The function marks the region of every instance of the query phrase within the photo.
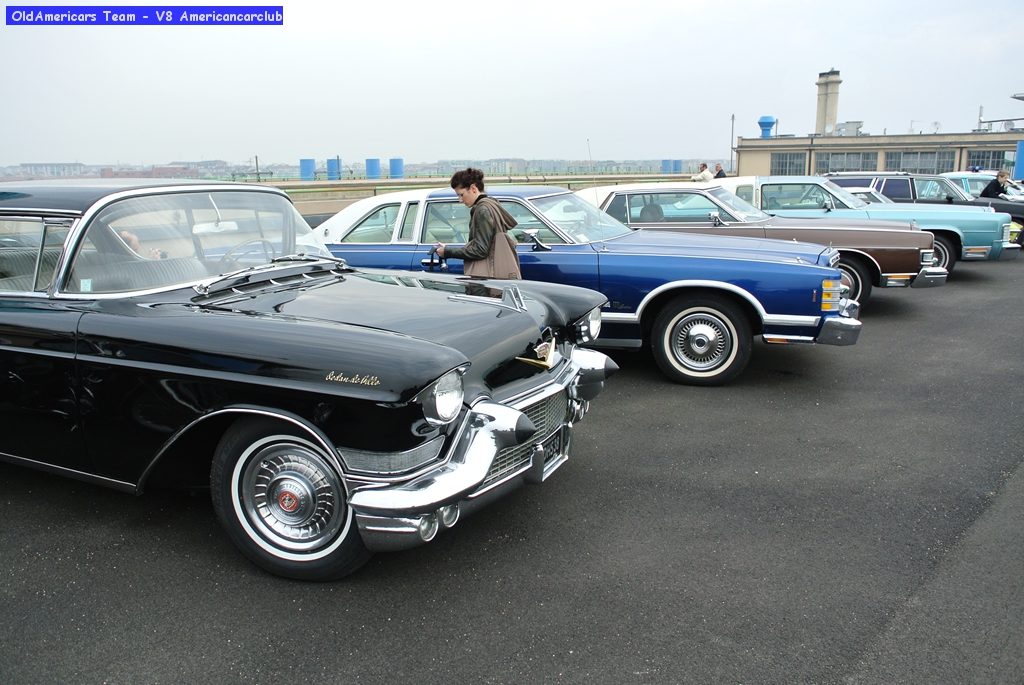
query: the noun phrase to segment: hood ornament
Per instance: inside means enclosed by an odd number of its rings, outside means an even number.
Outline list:
[[[527,357],[515,357],[516,361],[521,361],[527,364],[545,369],[549,369],[553,367],[558,360],[556,357],[556,340],[553,333],[549,327],[543,331],[540,343],[533,347],[533,351],[536,357],[532,359]]]

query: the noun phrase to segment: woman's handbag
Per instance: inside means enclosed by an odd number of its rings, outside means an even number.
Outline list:
[[[499,231],[494,237],[488,257],[484,259],[464,262],[464,274],[470,276],[509,279],[522,279],[515,240],[505,231]]]

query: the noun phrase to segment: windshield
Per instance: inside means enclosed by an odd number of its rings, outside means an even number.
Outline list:
[[[735,216],[741,221],[746,222],[768,219],[771,217],[767,213],[763,212],[733,193],[723,188],[715,188],[707,191],[731,212]]]
[[[246,190],[240,191],[169,192],[125,198],[108,205],[89,221],[74,258],[66,291],[85,293],[105,293],[161,288],[191,283],[242,268],[263,266],[282,256],[298,253],[329,257],[329,253],[288,199],[275,193]]]
[[[531,199],[532,204],[544,215],[547,220],[555,224],[577,242],[583,243],[610,239],[630,233],[631,229],[601,210],[581,199],[571,192],[561,194]]]
[[[894,201],[874,189],[867,189],[853,193],[858,197],[869,203],[886,204],[894,204]]]
[[[830,180],[824,179],[822,184],[848,207],[856,209],[861,209],[867,206],[867,203]]]

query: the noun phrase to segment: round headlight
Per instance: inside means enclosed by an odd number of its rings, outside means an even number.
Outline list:
[[[596,340],[599,336],[602,324],[602,316],[600,308],[594,308],[588,315],[588,320],[591,340]]]
[[[576,341],[582,343],[591,342],[597,339],[598,335],[600,334],[602,317],[600,307],[593,309],[582,319],[576,324]]]
[[[459,370],[452,370],[441,377],[420,396],[425,417],[431,424],[442,425],[452,422],[459,414],[463,405],[464,393],[462,375]]]

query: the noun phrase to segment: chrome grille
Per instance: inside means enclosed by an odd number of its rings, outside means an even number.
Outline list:
[[[561,450],[561,441],[558,435],[553,435],[565,422],[568,410],[568,397],[564,389],[520,410],[527,415],[538,429],[531,439],[522,444],[501,450],[494,460],[483,485],[494,482],[529,464],[534,444],[542,442],[546,452]]]

